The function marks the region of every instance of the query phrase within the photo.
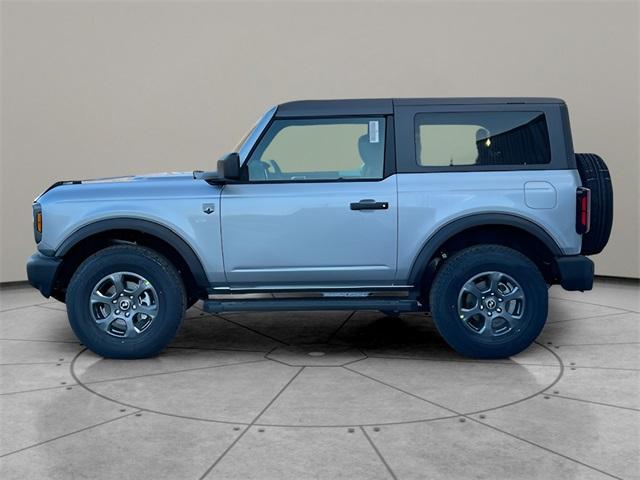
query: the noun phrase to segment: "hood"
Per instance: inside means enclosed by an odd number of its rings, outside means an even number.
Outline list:
[[[41,193],[34,201],[39,201],[46,193],[48,198],[55,193],[66,196],[68,195],[76,197],[86,194],[104,194],[108,195],[121,194],[128,192],[142,192],[150,190],[170,190],[188,185],[193,185],[193,182],[205,182],[194,177],[195,172],[161,172],[148,174],[114,177],[108,177],[92,179],[58,181]]]
[[[71,183],[113,183],[118,182],[141,181],[152,179],[154,180],[163,179],[174,179],[178,177],[184,178],[189,177],[193,178],[193,172],[160,172],[156,173],[153,173],[138,175],[114,177],[106,177],[94,179],[88,179],[76,181],[71,181]]]

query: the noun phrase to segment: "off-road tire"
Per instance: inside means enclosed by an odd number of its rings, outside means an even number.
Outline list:
[[[81,264],[72,277],[66,295],[66,299],[69,322],[78,339],[92,351],[104,357],[125,359],[144,358],[154,356],[164,349],[176,334],[184,315],[187,300],[184,285],[177,270],[165,257],[153,250],[145,247],[128,245],[119,245],[106,248],[90,256]],[[120,338],[113,336],[98,328],[92,316],[89,300],[95,285],[103,278],[113,273],[122,271],[131,272],[147,279],[153,286],[157,295],[158,314],[149,327],[134,338]]]
[[[517,251],[500,245],[478,245],[461,250],[448,259],[437,273],[430,291],[430,303],[432,315],[438,330],[447,343],[458,352],[463,355],[476,358],[505,358],[516,354],[527,348],[538,336],[546,321],[548,310],[548,297],[547,286],[543,277],[536,265],[528,257]],[[524,308],[521,318],[521,327],[496,338],[486,339],[472,330],[461,320],[458,308],[459,296],[463,287],[471,278],[484,272],[502,272],[517,282],[524,293]]]

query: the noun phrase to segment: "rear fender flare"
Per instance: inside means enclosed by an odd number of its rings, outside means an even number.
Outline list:
[[[489,225],[508,225],[522,230],[532,235],[542,242],[556,257],[562,255],[562,251],[554,239],[540,226],[530,220],[515,215],[495,213],[486,213],[484,214],[474,214],[451,221],[438,229],[424,244],[413,262],[409,275],[408,283],[414,285],[419,284],[430,261],[444,243],[454,236],[470,228]]]

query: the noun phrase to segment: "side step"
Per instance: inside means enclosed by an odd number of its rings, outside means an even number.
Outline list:
[[[365,297],[367,298],[294,298],[227,300],[204,300],[204,312],[215,313],[237,311],[293,311],[316,310],[377,310],[405,312],[420,311],[422,306],[417,300],[404,298]]]

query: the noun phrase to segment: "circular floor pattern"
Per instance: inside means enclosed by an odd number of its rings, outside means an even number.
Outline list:
[[[523,401],[551,387],[562,374],[562,363],[553,351],[536,343],[517,357],[498,361],[474,361],[458,356],[440,338],[428,316],[408,315],[391,319],[375,312],[343,313],[318,312],[305,314],[291,312],[275,314],[238,314],[222,316],[199,315],[187,320],[173,345],[157,358],[132,361],[104,360],[85,349],[72,362],[72,374],[82,386],[99,396],[129,407],[180,417],[241,425],[327,427],[397,424],[427,421],[461,415],[477,414]]]

